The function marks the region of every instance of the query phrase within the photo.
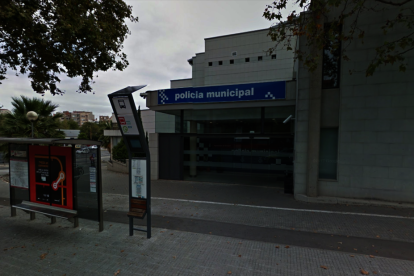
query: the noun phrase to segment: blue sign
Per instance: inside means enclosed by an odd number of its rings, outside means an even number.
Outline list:
[[[247,84],[243,84],[220,86],[198,87],[180,88],[160,90],[158,92],[158,105],[166,104],[187,103],[227,102],[261,100],[268,100],[285,99],[286,95],[286,81],[280,81],[278,82],[255,83]]]

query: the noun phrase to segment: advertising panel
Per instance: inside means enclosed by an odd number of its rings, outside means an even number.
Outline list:
[[[247,84],[243,84],[220,86],[196,87],[183,88],[167,89],[158,91],[158,104],[161,105],[165,104],[188,103],[226,102],[261,100],[267,100],[286,99],[286,81],[278,81],[276,82],[255,83]]]
[[[30,189],[30,201],[69,209],[73,209],[73,196],[72,173],[72,153],[71,148],[67,147],[28,146],[30,147],[29,154],[30,165],[29,169]]]
[[[89,170],[90,174],[89,178],[90,186],[90,192],[96,192],[96,168],[94,167],[90,167]]]
[[[132,197],[146,199],[147,197],[147,186],[146,188],[147,179],[146,160],[144,159],[131,159],[131,173],[132,193]]]
[[[11,159],[10,162],[10,185],[13,187],[28,189],[29,188],[28,173],[28,162],[24,160],[15,160]]]

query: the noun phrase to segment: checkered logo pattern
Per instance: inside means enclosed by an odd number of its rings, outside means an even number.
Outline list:
[[[275,98],[271,92],[266,92],[268,93],[264,96],[267,98],[275,99]]]
[[[209,149],[207,144],[201,143],[199,138],[197,138],[197,144],[198,154],[196,155],[196,159],[198,162],[203,161],[207,162],[212,161],[213,154],[208,154]]]
[[[162,105],[163,104],[165,104],[165,101],[169,99],[168,98],[164,92],[166,91],[164,90],[159,90],[159,94],[158,96],[160,97]]]

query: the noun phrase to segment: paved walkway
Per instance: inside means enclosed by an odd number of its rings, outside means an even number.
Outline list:
[[[81,219],[79,228],[73,229],[71,223],[59,219],[57,224],[50,225],[50,220],[38,214],[33,222],[22,210],[17,210],[18,217],[10,217],[8,184],[0,179],[0,245],[4,248],[0,253],[0,275],[113,275],[231,275],[272,275],[361,275],[361,269],[372,275],[414,275],[414,223],[413,210],[387,207],[312,204],[294,201],[292,197],[283,195],[279,189],[238,185],[229,185],[174,181],[153,181],[152,213],[153,217],[152,239],[146,240],[146,233],[136,232],[134,237],[128,237],[127,212],[126,175],[105,172],[103,201],[105,224],[105,230],[99,234],[97,222]],[[135,224],[142,225],[145,221],[135,220]]]
[[[127,234],[127,225],[118,223],[106,223],[104,232],[98,233],[96,223],[81,219],[79,228],[72,228],[70,223],[62,221],[50,226],[49,220],[40,216],[35,221],[29,221],[27,216],[18,211],[18,217],[9,217],[10,209],[0,205],[0,243],[2,247],[0,258],[1,275],[155,275],[361,275],[362,269],[372,275],[413,275],[414,262],[394,259],[308,248],[278,244],[236,239],[232,238],[155,228],[151,239],[144,238],[144,234],[137,234],[131,237]]]

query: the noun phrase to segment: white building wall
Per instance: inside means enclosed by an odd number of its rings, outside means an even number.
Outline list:
[[[186,79],[172,80],[170,82],[170,88],[179,88],[192,87],[192,84],[193,82],[191,78],[190,79]]]
[[[198,53],[194,58],[193,56],[192,75],[192,81],[193,79],[192,86],[195,87],[199,87],[204,86],[205,82],[204,83],[205,75],[205,54],[203,53]]]
[[[273,54],[276,54],[276,59],[273,59],[265,52],[276,44],[267,36],[268,30],[262,30],[206,39],[205,42],[205,59],[204,66],[205,86],[259,82],[263,82],[283,80],[291,80],[293,77],[293,69],[294,63],[292,51],[287,51],[279,46]],[[231,55],[234,51],[238,54],[235,56]],[[261,61],[257,60],[259,56],[263,57]],[[230,64],[230,60],[234,60],[234,64]],[[249,62],[246,62],[245,58],[249,58]],[[218,65],[221,60],[223,65]],[[209,62],[212,62],[212,66],[209,66]]]
[[[205,39],[205,53],[198,53],[192,59],[192,86],[195,87],[259,82],[268,82],[282,80],[292,80],[293,76],[293,65],[294,67],[293,53],[280,47],[272,54],[276,54],[276,60],[265,52],[275,45],[267,35],[268,30],[262,30],[217,37]],[[171,82],[171,88],[187,87],[188,83],[175,83]],[[231,55],[234,51],[238,54],[235,56]],[[257,60],[260,55],[262,57],[262,61]],[[249,62],[245,62],[245,58],[250,58]],[[234,60],[234,64],[230,64],[230,60]],[[219,65],[219,61],[222,61],[222,65]],[[212,62],[212,66],[209,66],[209,62]]]
[[[155,111],[147,109],[148,110],[141,110],[141,117],[144,130],[148,133],[155,133]]]

